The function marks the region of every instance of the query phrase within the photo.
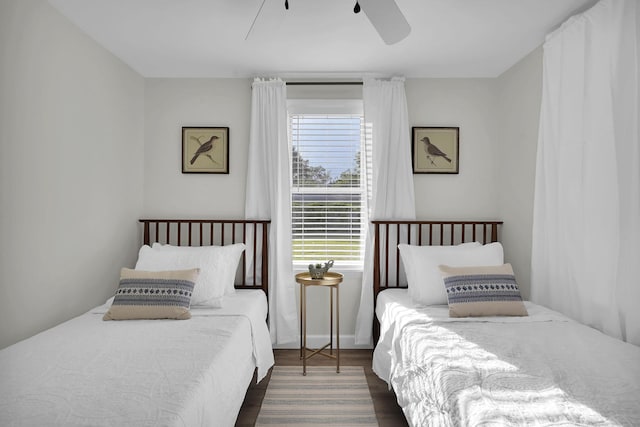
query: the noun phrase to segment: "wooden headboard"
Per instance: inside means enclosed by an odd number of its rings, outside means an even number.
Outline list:
[[[150,246],[155,242],[180,246],[194,246],[225,245],[239,243],[244,243],[246,248],[242,255],[236,276],[235,289],[262,289],[268,296],[268,228],[270,220],[211,219],[210,219],[139,219],[143,226],[143,243]]]
[[[387,289],[407,288],[404,269],[400,260],[400,253],[397,244],[404,243],[421,246],[430,245],[455,245],[468,242],[478,241],[484,244],[498,241],[498,230],[503,221],[430,221],[416,220],[412,221],[394,220],[376,220],[371,222],[374,226],[373,284],[374,294],[374,310],[378,294]],[[378,327],[378,321],[374,313],[374,338],[377,339]]]

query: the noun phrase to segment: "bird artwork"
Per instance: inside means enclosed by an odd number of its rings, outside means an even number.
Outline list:
[[[441,150],[435,145],[431,143],[429,137],[424,136],[421,140],[424,145],[424,149],[427,155],[427,157],[433,166],[436,166],[434,158],[439,157],[443,158],[450,163],[453,161],[448,157],[446,153]]]
[[[190,161],[190,163],[192,166],[200,155],[204,155],[209,158],[212,162],[217,163],[209,153],[213,149],[215,141],[220,138],[214,134],[207,142],[201,143],[199,139],[194,136],[191,136],[191,139],[195,140],[200,146],[194,154]]]

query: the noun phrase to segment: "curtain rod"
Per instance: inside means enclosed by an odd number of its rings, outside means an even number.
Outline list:
[[[318,85],[316,86],[333,85],[355,85],[359,86],[363,85],[363,82],[359,81],[347,82],[347,81],[325,82],[301,82],[295,81],[297,82],[286,82],[286,85],[290,86],[307,85],[311,86]]]

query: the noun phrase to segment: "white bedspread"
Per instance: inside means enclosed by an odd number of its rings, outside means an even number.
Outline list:
[[[263,291],[242,291],[225,298],[225,307],[220,309],[192,309],[192,318],[188,320],[164,320],[102,321],[102,315],[108,307],[101,306],[63,324],[0,351],[0,426],[233,426],[255,367],[260,379],[274,363],[266,322],[266,300]]]
[[[449,319],[445,305],[416,309],[401,291],[395,291],[398,295],[388,294],[377,312],[381,321],[381,341],[376,350],[374,366],[383,379],[389,379],[409,423],[414,426],[541,425],[615,425],[640,426],[640,348],[612,338],[543,307],[526,302],[530,316],[525,318]],[[389,360],[389,378],[385,378],[384,360]]]

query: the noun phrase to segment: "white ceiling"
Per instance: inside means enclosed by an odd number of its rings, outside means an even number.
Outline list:
[[[48,0],[59,10],[91,37],[145,77],[238,77],[267,76],[296,77],[348,77],[402,75],[409,77],[496,77],[542,43],[546,34],[556,28],[569,17],[590,7],[597,0],[396,0],[413,30],[405,40],[390,46],[384,44],[364,13],[353,14],[354,0],[289,0],[290,9],[286,12],[283,0],[267,0],[249,37],[244,40],[263,0]]]

